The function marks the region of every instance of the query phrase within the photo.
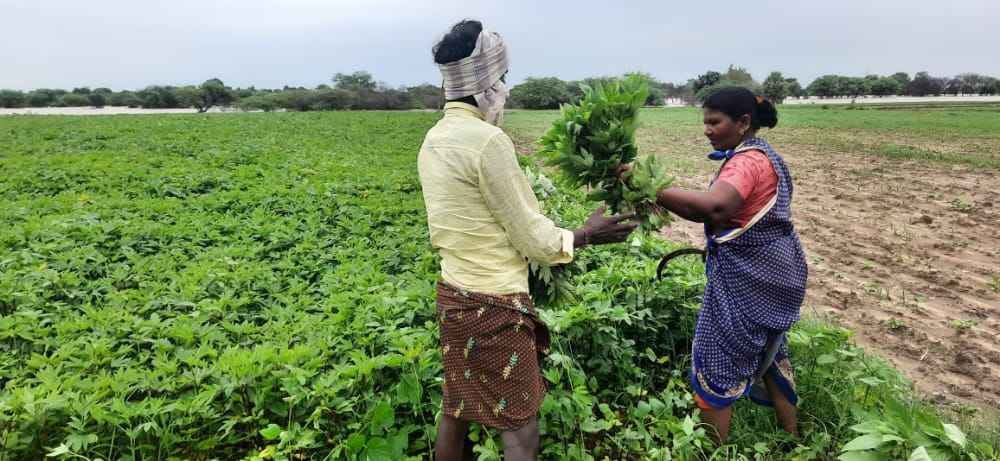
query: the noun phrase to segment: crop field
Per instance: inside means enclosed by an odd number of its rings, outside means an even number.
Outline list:
[[[47,459],[128,460],[431,460],[442,381],[434,301],[438,262],[430,247],[415,159],[424,134],[441,115],[431,112],[329,112],[78,117],[0,117],[0,460]],[[780,108],[779,128],[765,135],[788,160],[796,180],[795,218],[812,266],[805,320],[789,334],[801,402],[802,440],[782,436],[769,410],[738,403],[729,446],[713,446],[693,404],[687,377],[691,339],[704,279],[697,259],[676,263],[662,282],[653,280],[658,257],[672,249],[698,243],[698,229],[678,222],[626,244],[581,250],[576,261],[576,297],[539,306],[555,342],[543,370],[549,389],[541,414],[543,460],[781,460],[995,459],[1000,437],[994,410],[1000,406],[1000,239],[994,229],[1000,220],[1000,107],[980,105],[930,110]],[[682,187],[703,187],[714,166],[706,160],[699,110],[651,109],[643,111],[639,150],[660,155]],[[539,171],[531,155],[556,112],[512,111],[505,124],[529,168]],[[579,226],[593,206],[551,172],[557,187],[543,196],[547,214],[564,226]],[[501,460],[499,434],[475,427],[471,435],[479,460]]]

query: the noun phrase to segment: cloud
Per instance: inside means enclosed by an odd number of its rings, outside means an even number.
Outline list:
[[[752,2],[671,2],[640,0],[613,4],[586,0],[535,2],[512,0],[501,2],[442,0],[295,0],[141,1],[0,0],[0,9],[4,14],[4,39],[0,41],[0,87],[26,89],[42,87],[107,86],[118,89],[139,88],[149,84],[192,84],[215,76],[237,86],[279,87],[283,85],[312,86],[327,82],[334,73],[367,70],[393,86],[440,80],[428,50],[451,23],[468,16],[480,19],[506,36],[512,52],[511,80],[517,82],[528,76],[556,76],[569,79],[641,69],[667,81],[683,81],[709,69],[724,70],[730,63],[747,67],[760,79],[773,69],[807,82],[823,73],[854,74],[928,71],[936,75],[978,72],[1000,76],[1000,61],[993,56],[1000,47],[1000,3],[993,0],[956,0],[943,7],[939,2],[887,0],[877,2],[854,0],[822,3],[767,0]]]

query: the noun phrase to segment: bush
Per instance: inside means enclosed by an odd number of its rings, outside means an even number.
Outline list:
[[[340,89],[330,89],[328,90],[316,90],[311,93],[309,106],[310,110],[324,111],[325,110],[348,110],[352,108],[356,101],[356,95],[351,91]]]
[[[31,107],[47,107],[56,102],[61,95],[58,95],[55,90],[39,89],[28,93],[27,98],[27,104]]]
[[[60,100],[62,107],[86,107],[90,105],[88,97],[82,94],[74,93],[70,93],[63,96]]]
[[[123,91],[118,93],[113,93],[108,99],[108,104],[112,106],[127,107],[134,108],[142,106],[142,101],[135,93],[128,91]]]
[[[138,92],[137,96],[141,99],[143,108],[180,108],[183,106],[181,101],[177,94],[177,88],[169,86],[150,86]]]
[[[103,93],[93,92],[87,96],[88,101],[90,105],[96,108],[102,108],[107,104],[107,99]]]
[[[0,90],[0,108],[16,108],[24,106],[27,99],[24,93],[14,90]]]
[[[572,98],[565,82],[555,77],[547,78],[529,78],[511,89],[510,97],[512,104],[516,107],[527,109],[557,109],[561,104],[570,102]]]
[[[253,111],[258,110],[266,112],[270,112],[279,108],[272,94],[258,94],[256,95],[240,99],[237,103],[238,108],[245,111]]]
[[[427,84],[411,87],[407,91],[415,108],[422,109],[442,109],[444,102],[444,95],[441,87]]]

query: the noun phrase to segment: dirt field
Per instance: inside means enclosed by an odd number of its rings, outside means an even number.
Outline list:
[[[1000,408],[1000,249],[1000,178],[995,164],[1000,147],[1000,115],[988,109],[979,113],[958,112],[963,121],[954,121],[955,111],[935,113],[799,109],[784,111],[783,126],[765,135],[787,160],[795,177],[794,216],[810,262],[810,283],[804,315],[826,317],[856,333],[857,342],[889,360],[914,381],[921,394],[933,402]],[[718,165],[703,159],[708,147],[702,135],[698,111],[669,109],[649,112],[639,134],[641,152],[661,154],[672,160],[679,187],[703,188]],[[512,116],[510,130],[523,152],[535,150],[530,141],[547,127],[542,116],[523,113]],[[694,224],[677,222],[663,232],[667,239],[701,245],[701,228]],[[983,131],[983,124],[997,123],[997,130]]]

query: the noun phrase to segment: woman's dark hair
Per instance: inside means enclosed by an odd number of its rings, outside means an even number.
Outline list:
[[[475,48],[477,40],[483,29],[483,25],[480,21],[472,20],[464,20],[452,26],[451,30],[432,48],[435,64],[445,64],[463,59],[471,55]]]
[[[753,92],[743,87],[724,87],[710,94],[703,104],[702,108],[718,111],[726,114],[735,121],[744,115],[749,113],[751,120],[751,129],[757,130],[761,127],[774,128],[778,122],[778,115],[775,106],[766,98],[755,96]]]

